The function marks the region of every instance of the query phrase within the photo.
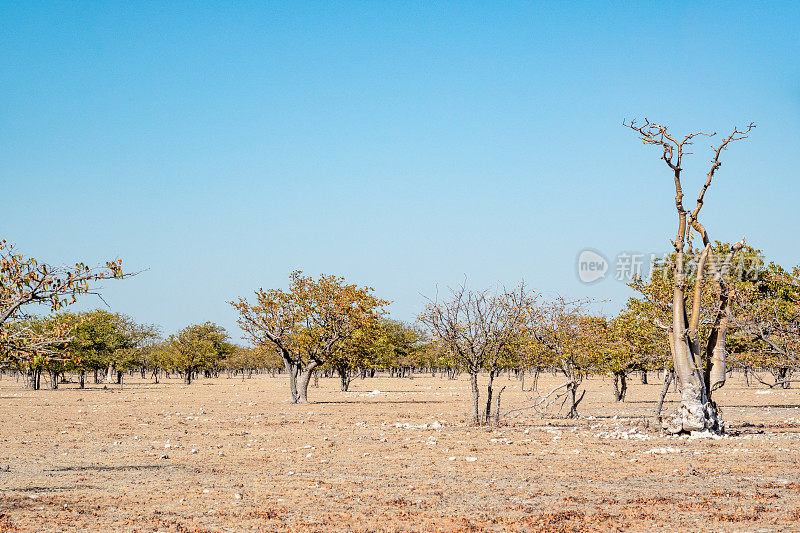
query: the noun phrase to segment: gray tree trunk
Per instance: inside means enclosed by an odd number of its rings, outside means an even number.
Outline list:
[[[284,356],[284,362],[285,368],[289,377],[289,384],[291,403],[298,403],[299,399],[297,384],[297,379],[299,372],[299,366]]]
[[[670,370],[665,372],[663,385],[654,411],[653,422],[656,427],[660,426],[662,422],[661,414],[664,402],[670,386],[674,378],[674,370]]]
[[[308,403],[308,389],[311,377],[318,364],[317,362],[312,360],[308,364],[299,377],[297,385],[299,396],[297,403]]]
[[[473,409],[472,416],[472,421],[473,425],[480,425],[480,409],[479,400],[478,377],[478,371],[470,371],[470,381],[472,397],[472,405]]]

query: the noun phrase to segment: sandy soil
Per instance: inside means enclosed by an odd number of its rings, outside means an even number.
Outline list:
[[[309,392],[316,404],[288,405],[285,378],[202,379],[185,388],[177,379],[158,384],[128,379],[124,389],[95,387],[82,391],[69,386],[56,390],[30,391],[6,376],[0,382],[0,470],[0,531],[116,530],[121,531],[574,531],[615,530],[678,531],[800,531],[800,391],[747,388],[736,378],[718,396],[730,434],[720,440],[664,437],[643,427],[660,385],[632,384],[626,403],[612,401],[609,380],[591,379],[578,422],[545,418],[528,411],[497,429],[467,427],[468,382],[435,378],[354,380],[350,393],[339,392],[337,379],[324,379]],[[531,393],[521,391],[519,381],[504,378],[503,411],[526,404]],[[542,378],[540,390],[556,382],[553,377]]]

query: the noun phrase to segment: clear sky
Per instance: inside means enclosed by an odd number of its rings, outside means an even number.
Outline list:
[[[545,293],[596,297],[609,312],[619,308],[631,291],[612,276],[588,286],[578,280],[575,263],[580,250],[592,247],[613,261],[618,252],[663,253],[675,228],[671,177],[655,148],[643,146],[620,122],[635,117],[665,122],[678,134],[698,129],[725,132],[753,121],[759,123],[751,138],[731,146],[708,197],[703,217],[713,239],[732,241],[742,236],[784,266],[800,264],[800,197],[797,174],[800,139],[800,4],[795,2],[645,3],[587,2],[336,2],[113,2],[0,2],[0,233],[26,253],[54,263],[122,257],[128,269],[149,269],[131,280],[104,284],[111,309],[162,326],[167,334],[191,323],[214,320],[238,335],[233,310],[225,302],[263,287],[285,287],[290,270],[343,275],[347,280],[373,286],[397,318],[412,320],[435,289],[468,280],[472,287],[523,280]],[[687,199],[695,196],[710,157],[702,141],[685,165]]]

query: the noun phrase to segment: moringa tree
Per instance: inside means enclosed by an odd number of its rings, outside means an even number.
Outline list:
[[[667,127],[644,120],[644,125],[638,125],[633,121],[624,125],[636,132],[643,143],[657,146],[661,152],[661,158],[673,173],[677,219],[677,230],[673,245],[676,260],[670,265],[672,276],[671,324],[666,325],[671,353],[681,392],[680,410],[663,422],[664,429],[671,433],[705,430],[722,431],[724,427],[712,397],[712,391],[724,385],[726,373],[726,354],[725,343],[731,312],[729,289],[725,279],[734,256],[745,245],[743,240],[733,245],[725,256],[715,257],[707,231],[699,219],[706,193],[716,172],[721,166],[720,156],[730,143],[743,139],[756,125],[751,123],[743,132],[737,128],[716,147],[712,147],[714,154],[704,183],[698,195],[695,207],[691,210],[685,208],[683,202],[682,166],[684,156],[690,153],[686,151],[696,137],[716,135],[699,132],[691,133],[682,138],[671,135]],[[693,295],[687,292],[686,250],[692,248],[692,230],[702,239],[703,249],[698,259]],[[715,296],[710,322],[704,325],[705,343],[700,338],[703,287],[705,283],[714,283]]]

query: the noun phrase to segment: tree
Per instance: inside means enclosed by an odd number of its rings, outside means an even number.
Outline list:
[[[773,374],[774,379],[771,385],[789,388],[792,372],[800,366],[800,267],[796,267],[791,273],[774,263],[770,263],[752,283],[743,283],[735,292],[733,298],[737,312],[733,326],[738,329],[731,344],[739,363],[747,369],[765,368]],[[755,378],[765,383],[756,373]]]
[[[172,367],[182,371],[187,385],[191,383],[193,374],[200,370],[214,368],[224,357],[233,352],[233,346],[227,342],[228,335],[225,329],[211,322],[188,326],[177,333],[169,337],[168,345],[170,349]]]
[[[539,367],[555,369],[565,377],[565,381],[561,384],[538,398],[533,406],[542,413],[560,400],[559,408],[569,401],[566,418],[575,418],[579,415],[577,409],[585,394],[585,390],[578,394],[583,379],[598,368],[598,349],[603,346],[603,335],[604,321],[585,312],[590,300],[569,301],[563,297],[559,296],[549,301],[543,301],[526,307],[527,334],[528,342],[525,351],[528,359],[527,363]]]
[[[398,378],[407,373],[409,377],[413,377],[413,367],[425,365],[424,360],[426,345],[426,337],[423,331],[413,326],[400,321],[384,319],[379,322],[379,329],[371,347],[373,354],[373,364],[379,368],[397,370]]]
[[[526,310],[537,297],[533,294],[529,294],[523,283],[511,291],[470,290],[464,284],[451,290],[448,300],[431,300],[418,320],[427,327],[433,337],[441,342],[469,374],[472,397],[472,424],[477,425],[491,422],[493,387],[493,381],[502,363],[502,359],[513,346],[525,324]],[[489,376],[485,409],[481,412],[478,376],[481,370],[486,370]]]
[[[10,322],[6,325],[13,336],[17,330],[24,330],[24,339],[46,339],[45,343],[40,346],[29,344],[17,356],[12,352],[7,363],[27,375],[29,386],[36,391],[41,388],[41,376],[43,372],[50,375],[52,389],[58,388],[59,378],[64,372],[72,370],[76,367],[78,362],[74,354],[70,354],[68,339],[72,321],[70,316],[27,317],[23,320]]]
[[[81,262],[71,266],[51,266],[32,258],[26,258],[4,239],[0,239],[0,356],[21,361],[35,355],[50,354],[56,356],[58,346],[66,340],[66,330],[60,326],[43,330],[29,327],[27,321],[32,315],[28,310],[37,305],[43,305],[51,312],[55,312],[75,302],[80,295],[99,294],[96,282],[106,279],[118,279],[132,275],[123,273],[120,260],[108,262],[104,266],[90,267]],[[15,322],[15,327],[8,327],[9,322]]]
[[[99,309],[68,316],[72,324],[71,335],[72,339],[69,345],[70,352],[80,360],[81,389],[84,385],[84,374],[86,370],[98,371],[102,369],[107,369],[106,381],[121,383],[122,371],[141,364],[142,351],[158,337],[158,331],[155,326],[138,324],[131,318],[122,314]]]
[[[230,303],[239,313],[239,325],[254,345],[276,348],[280,353],[289,377],[290,394],[292,403],[308,403],[308,385],[313,372],[344,345],[371,328],[382,314],[387,301],[376,298],[371,287],[359,287],[354,284],[346,284],[344,278],[330,275],[322,275],[317,279],[302,275],[301,271],[294,271],[290,276],[289,288],[285,291],[278,289],[256,291],[256,301],[253,305],[243,298]]]
[[[720,156],[730,143],[742,139],[756,126],[751,123],[743,132],[736,129],[715,148],[711,165],[693,211],[689,211],[683,206],[682,165],[686,150],[698,136],[715,136],[700,132],[690,133],[681,140],[671,135],[665,126],[646,121],[641,127],[634,122],[624,125],[637,132],[642,143],[658,146],[661,151],[661,158],[672,171],[675,189],[675,205],[677,213],[677,233],[672,243],[676,258],[671,267],[673,277],[671,309],[673,318],[667,329],[671,353],[681,392],[680,410],[664,422],[664,428],[671,433],[700,430],[723,431],[723,424],[711,395],[714,390],[724,385],[726,372],[726,355],[725,342],[731,315],[728,286],[725,279],[734,255],[744,246],[743,240],[735,244],[724,257],[715,257],[707,231],[699,219],[705,196],[715,174],[721,165]],[[691,231],[700,235],[704,248],[699,257],[694,292],[691,296],[687,292],[686,249],[691,250]],[[709,325],[705,343],[701,343],[699,328],[702,308],[702,291],[706,281],[715,284],[714,317]]]
[[[225,359],[224,364],[226,370],[230,373],[241,373],[243,379],[252,377],[253,371],[257,369],[266,369],[273,373],[283,365],[282,359],[273,347],[247,347],[235,346],[233,353]]]
[[[636,312],[637,306],[629,300],[628,306],[610,320],[602,319],[597,329],[602,345],[599,350],[599,366],[614,376],[615,400],[624,401],[627,390],[627,375],[634,371],[644,372],[664,367],[664,359],[668,349],[664,334],[648,316]]]

